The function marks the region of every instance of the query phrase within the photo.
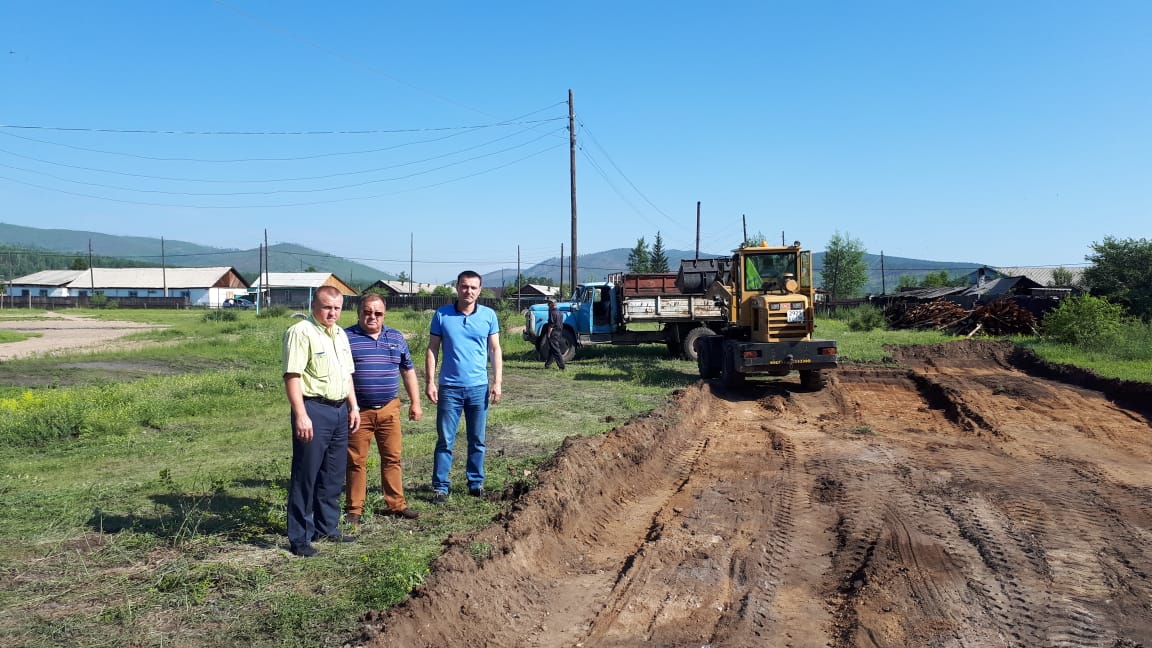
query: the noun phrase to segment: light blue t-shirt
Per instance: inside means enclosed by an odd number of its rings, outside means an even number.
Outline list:
[[[431,321],[430,334],[440,336],[442,361],[440,367],[439,384],[443,386],[462,387],[473,387],[488,384],[488,337],[499,332],[499,320],[493,309],[478,304],[469,316],[457,311],[456,304],[452,303],[436,310]]]

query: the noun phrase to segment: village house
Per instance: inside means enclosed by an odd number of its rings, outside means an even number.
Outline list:
[[[99,295],[109,298],[126,298],[173,297],[184,298],[189,305],[218,308],[225,299],[248,295],[248,284],[234,267],[221,266],[201,268],[102,268],[96,267],[85,270],[47,270],[12,279],[8,286],[8,295],[15,297],[91,297]]]
[[[258,293],[265,296],[270,304],[287,306],[295,308],[309,308],[315,289],[324,286],[334,286],[346,297],[354,297],[358,293],[333,273],[321,272],[294,272],[287,273],[271,272],[266,274],[267,282],[266,290],[263,282],[264,276],[258,278],[253,284]]]

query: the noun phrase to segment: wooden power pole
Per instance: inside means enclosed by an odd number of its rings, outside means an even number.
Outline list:
[[[574,111],[574,97],[572,89],[569,89],[568,96],[570,143],[570,191],[571,213],[571,242],[570,285],[574,288],[578,281],[577,252],[577,205],[576,182],[576,141]]]

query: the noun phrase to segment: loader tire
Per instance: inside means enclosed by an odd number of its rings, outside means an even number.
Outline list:
[[[818,369],[812,370],[799,370],[800,380],[802,388],[808,391],[821,391],[826,385],[827,381],[822,371]]]

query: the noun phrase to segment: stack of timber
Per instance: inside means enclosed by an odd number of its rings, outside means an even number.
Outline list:
[[[894,303],[884,311],[889,327],[893,329],[933,329],[953,334],[971,337],[979,332],[995,336],[1018,334],[1035,334],[1037,322],[1033,314],[1010,300],[1005,299],[981,305],[970,311],[955,303],[943,300],[914,305]]]

